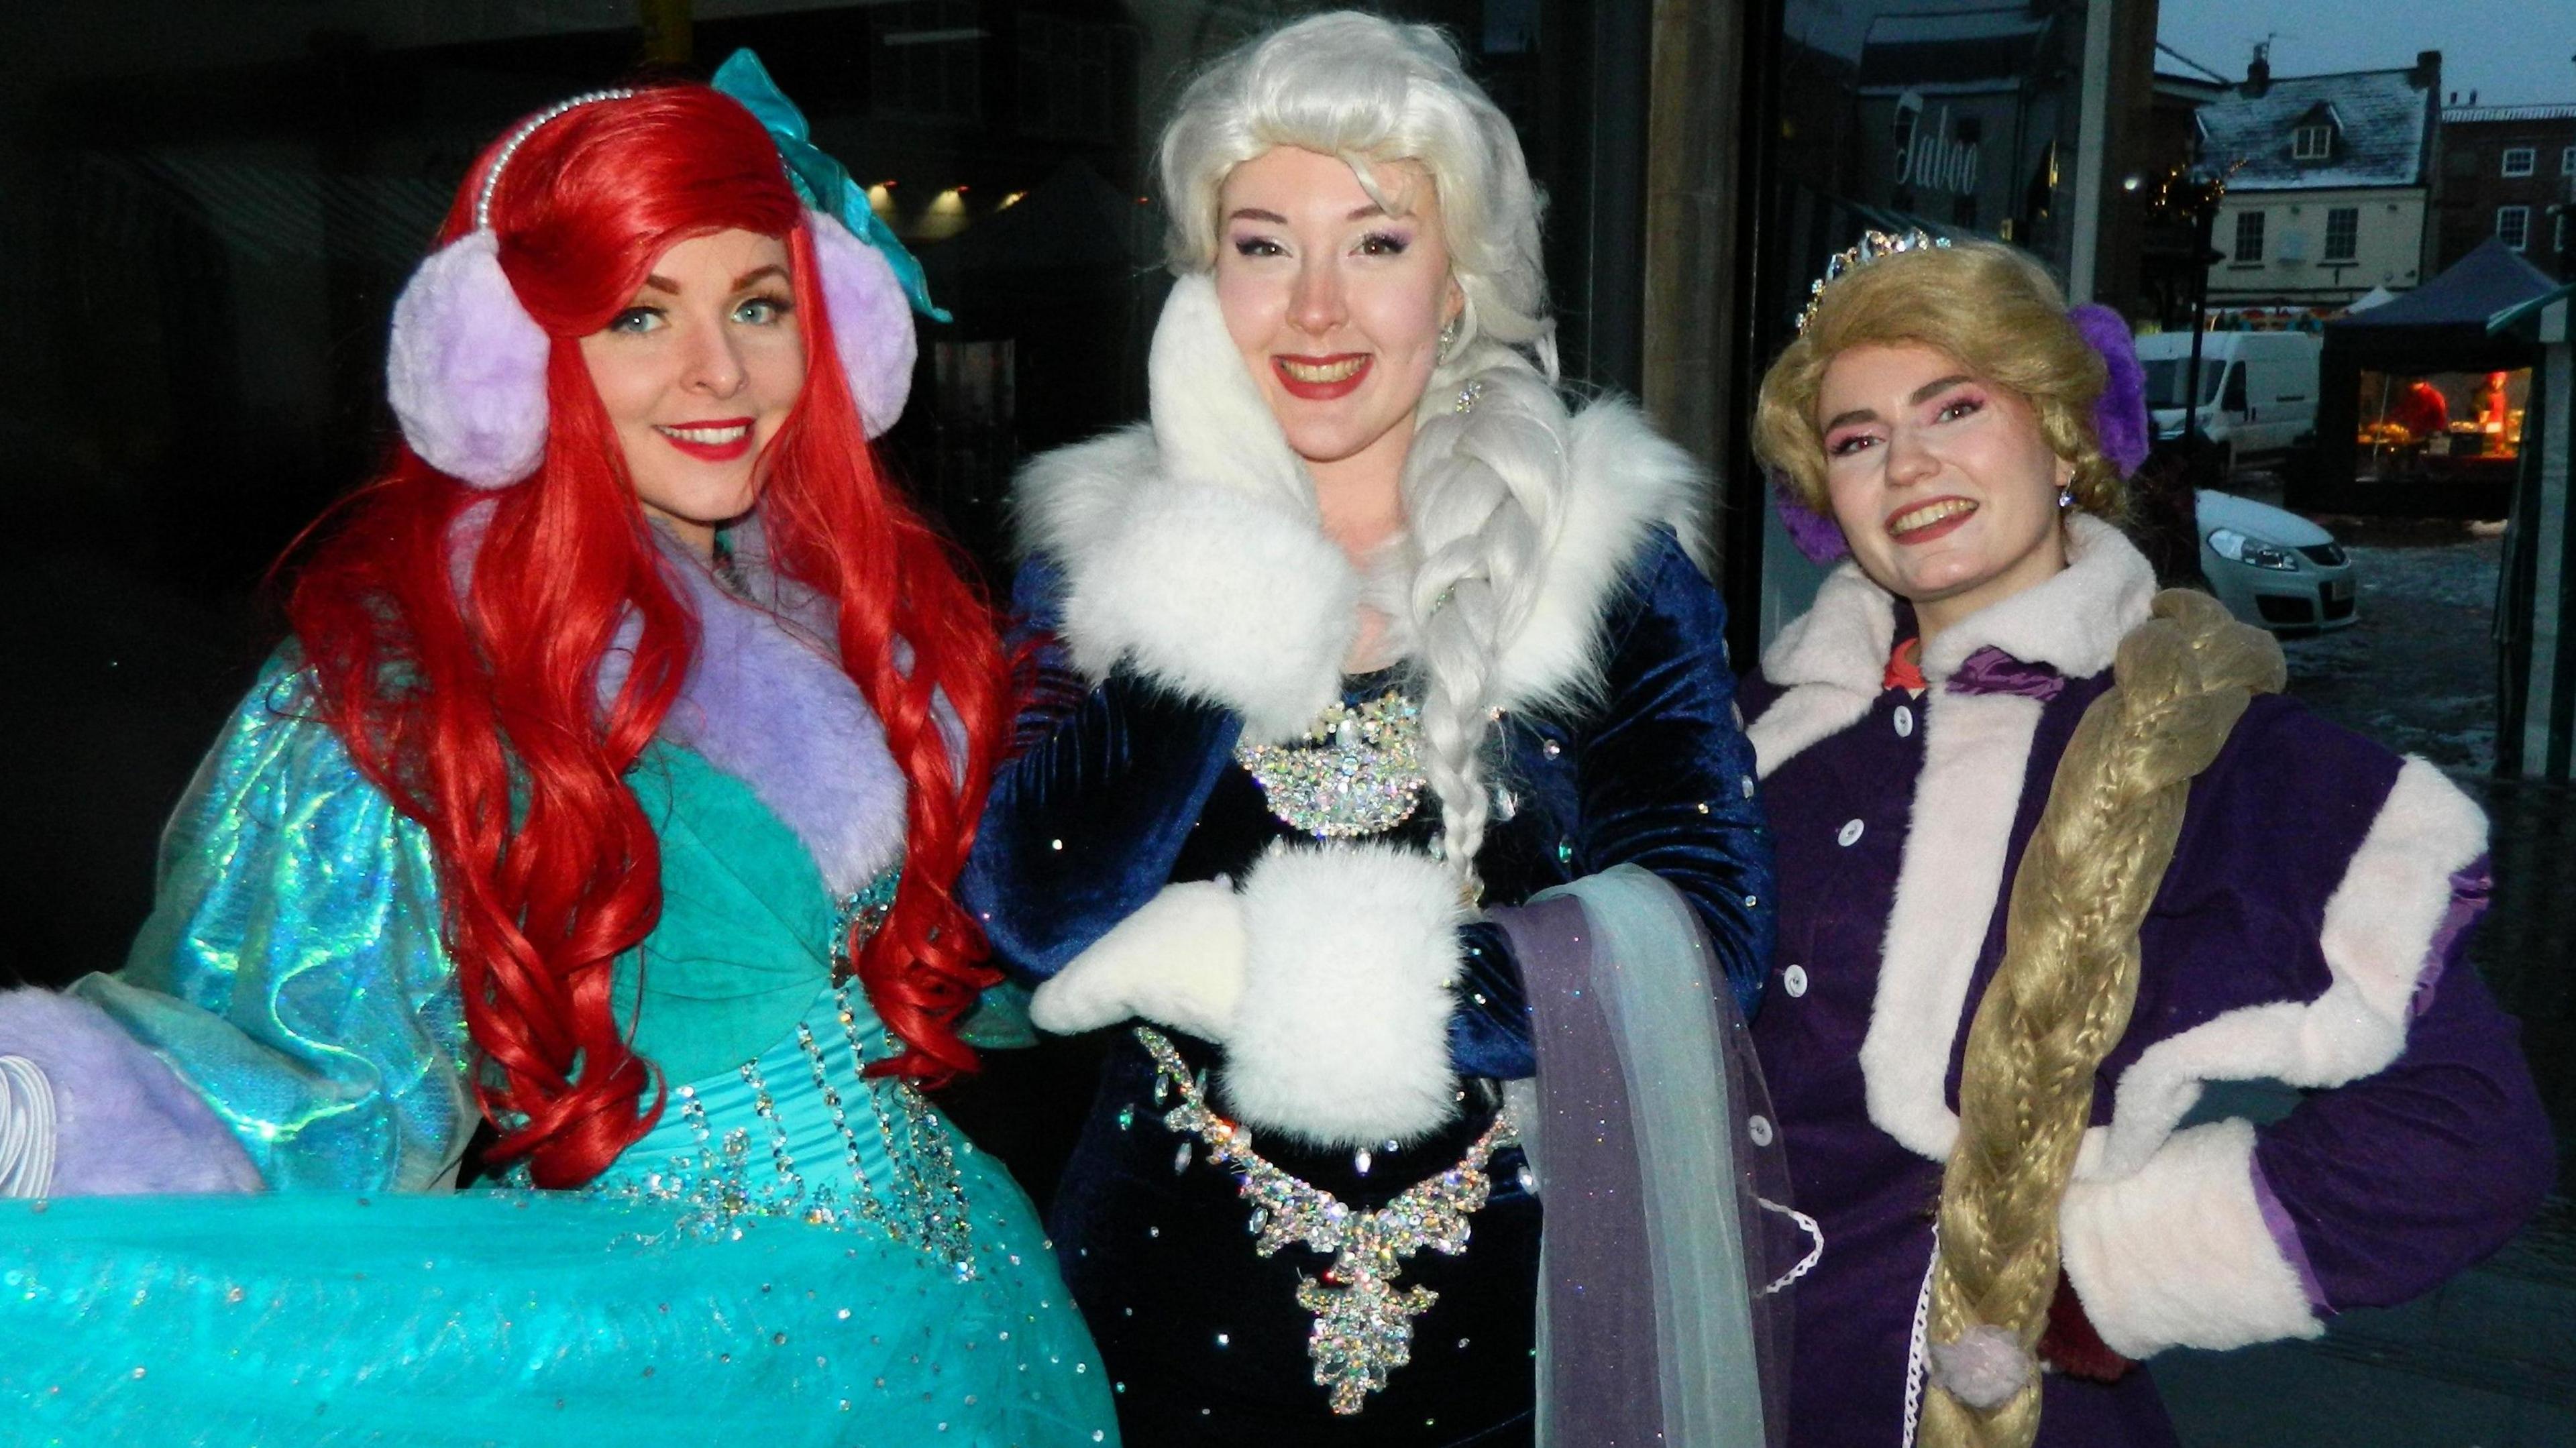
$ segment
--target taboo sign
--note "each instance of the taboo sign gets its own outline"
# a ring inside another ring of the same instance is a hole
[[[1970,116],[1953,125],[1950,106],[1945,103],[1927,116],[1922,95],[1910,90],[1898,97],[1893,118],[1893,183],[1899,187],[1940,191],[1961,195],[1974,194],[1978,183],[1982,142],[1980,117]]]

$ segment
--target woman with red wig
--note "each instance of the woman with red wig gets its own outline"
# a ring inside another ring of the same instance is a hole
[[[170,825],[156,908],[122,973],[0,999],[1,1256],[0,1391],[26,1423],[100,1442],[402,1442],[1104,1443],[1114,1431],[1107,1388],[1024,1195],[921,1096],[1012,1028],[952,883],[968,848],[1007,706],[1004,662],[985,605],[873,465],[867,440],[899,415],[913,362],[918,273],[747,55],[703,85],[591,93],[529,117],[485,152],[396,310],[388,382],[405,441],[384,473],[326,520],[290,594],[293,633],[236,713]]]

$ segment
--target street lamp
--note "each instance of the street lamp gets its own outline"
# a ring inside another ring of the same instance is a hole
[[[2201,441],[2199,399],[2210,270],[2223,256],[2213,246],[2214,225],[2228,181],[2238,166],[2220,171],[2198,162],[2188,166],[2171,166],[2157,178],[2151,210],[2188,221],[2194,241],[2192,338],[2182,398],[2186,441],[2195,444]]]

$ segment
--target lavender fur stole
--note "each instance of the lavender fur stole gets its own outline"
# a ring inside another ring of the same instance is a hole
[[[742,597],[728,591],[708,565],[660,533],[666,576],[697,615],[699,635],[688,677],[658,734],[745,783],[803,842],[835,896],[846,895],[900,862],[905,842],[907,779],[890,754],[880,722],[856,684],[840,669],[829,601],[778,576],[771,566],[755,519],[734,529],[728,539]],[[603,701],[613,698],[632,665],[632,641],[640,625],[631,619],[601,664],[598,688]]]
[[[29,1058],[44,1073],[53,1091],[56,1109],[56,1157],[49,1195],[62,1196],[260,1191],[264,1184],[229,1130],[172,1070],[92,1003],[49,991],[26,989],[0,994],[0,1054]]]

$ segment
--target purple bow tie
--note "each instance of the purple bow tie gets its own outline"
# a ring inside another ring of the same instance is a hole
[[[1970,654],[1944,685],[1949,692],[1968,695],[2011,694],[2046,701],[2052,700],[2066,687],[2066,679],[2050,665],[2022,661],[1990,645]]]

